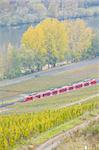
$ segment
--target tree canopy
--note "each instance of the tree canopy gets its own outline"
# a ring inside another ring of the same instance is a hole
[[[31,72],[42,70],[43,67],[47,65],[53,67],[58,63],[62,61],[78,61],[83,59],[87,57],[95,55],[95,50],[91,47],[95,44],[95,40],[97,41],[98,38],[95,39],[94,34],[91,28],[88,27],[84,21],[80,19],[74,20],[70,20],[60,21],[56,19],[52,18],[47,18],[39,23],[37,26],[33,27],[31,26],[23,33],[21,41],[21,45],[19,49],[17,50],[9,44],[6,59],[7,59],[6,70],[6,76],[11,78],[17,76],[18,76],[23,72],[27,70]],[[2,60],[1,58],[0,63],[1,64],[2,64]]]
[[[71,53],[73,57],[79,60],[81,58],[82,54],[87,52],[88,48],[90,48],[92,43],[93,36],[93,32],[91,28],[87,27],[85,22],[83,20],[79,19],[75,20],[77,21],[64,21],[64,23],[67,30],[68,27],[68,40],[69,42],[68,47],[69,53]]]
[[[27,57],[29,56],[30,58],[34,56],[34,58],[39,57],[42,59],[41,56],[44,56],[45,61],[48,65],[50,64],[54,66],[55,66],[56,63],[65,59],[67,54],[71,54],[75,60],[79,60],[82,56],[82,54],[87,52],[87,50],[91,47],[93,36],[93,32],[91,28],[87,27],[84,21],[79,19],[78,19],[75,21],[68,21],[70,20],[64,21],[62,22],[56,19],[49,18],[43,21],[34,28],[33,27],[29,27],[27,31],[23,34],[22,41],[22,45],[27,49],[23,51]],[[31,61],[33,62],[35,59]]]
[[[98,15],[99,17],[99,0],[0,0],[0,24],[3,25],[16,25],[20,24],[29,23],[34,22],[32,23],[38,22],[49,17],[60,19],[62,20],[62,19],[83,17],[96,16]]]

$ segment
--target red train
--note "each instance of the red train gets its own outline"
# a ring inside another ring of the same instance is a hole
[[[23,102],[25,102],[33,100],[40,99],[46,97],[52,96],[65,93],[73,90],[77,90],[83,88],[84,87],[91,86],[96,84],[96,79],[89,79],[87,80],[86,80],[82,82],[77,83],[69,86],[65,86],[63,87],[50,90],[42,92],[36,93],[29,95],[28,95],[23,98]]]

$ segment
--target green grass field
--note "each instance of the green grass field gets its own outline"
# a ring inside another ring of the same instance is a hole
[[[10,108],[10,110],[6,112],[3,113],[15,113],[30,112],[35,112],[51,109],[56,109],[60,107],[62,107],[67,104],[73,102],[81,100],[91,96],[92,95],[94,95],[98,93],[99,89],[99,85],[95,85],[97,86],[93,86],[85,88],[79,89],[81,90],[74,91],[67,93],[51,97],[45,98],[39,100],[27,102],[22,103],[18,103],[14,105],[6,107],[9,108]]]
[[[38,77],[33,79],[22,82],[17,84],[6,86],[2,88],[1,86],[0,90],[0,99],[9,98],[23,93],[27,93],[37,91],[48,90],[46,89],[58,87],[71,84],[76,82],[81,81],[87,78],[99,78],[98,69],[99,63],[94,63],[96,64],[90,64],[84,67],[82,67],[78,69],[74,69],[66,71],[60,72],[52,76],[49,75],[49,76]]]

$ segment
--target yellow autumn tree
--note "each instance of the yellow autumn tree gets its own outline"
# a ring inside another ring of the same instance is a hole
[[[72,60],[73,57],[76,61],[77,60],[81,59],[82,55],[86,53],[87,51],[91,46],[93,37],[93,33],[91,28],[87,27],[87,26],[83,20],[77,19],[76,21],[72,21],[68,20],[63,22],[60,22],[59,20],[51,18],[47,18],[49,19],[46,19],[40,23],[34,28],[32,26],[28,28],[28,30],[23,34],[22,39],[22,46],[23,44],[22,53],[25,66],[27,65],[31,67],[30,68],[34,65],[35,66],[39,69],[38,70],[45,64],[50,64],[53,66],[55,66],[58,61],[61,61],[65,59],[67,54],[69,54]]]
[[[28,64],[29,63],[30,68],[32,65],[36,65],[38,70],[41,69],[41,68],[43,64],[43,60],[45,60],[41,58],[44,57],[46,53],[45,45],[44,40],[45,40],[44,35],[44,34],[41,28],[35,27],[34,29],[31,25],[31,27],[29,27],[27,31],[23,34],[22,39],[23,50],[22,52],[24,59],[25,57],[27,61],[28,59],[28,63],[26,62]]]
[[[86,23],[82,20],[78,19],[75,21],[64,21],[64,23],[67,30],[68,27],[68,41],[69,41],[68,45],[68,49],[71,55],[77,60],[79,60],[81,58],[82,54],[86,53],[89,48],[91,47],[93,36],[93,32],[91,28],[87,27]]]
[[[39,28],[35,27],[34,29],[31,25],[31,27],[29,27],[27,31],[23,34],[22,39],[22,45],[26,47],[27,48],[27,52],[28,54],[30,50],[31,52],[32,53],[39,53],[37,52],[41,53],[41,54],[46,52],[45,48],[44,47],[44,36],[43,31]]]
[[[45,20],[38,25],[37,28],[42,29],[44,33],[45,41],[44,39],[45,44],[45,48],[47,51],[47,62],[48,64],[52,64],[54,67],[56,63],[59,59],[59,61],[64,59],[65,54],[67,49],[68,41],[67,34],[64,24],[56,19],[53,19],[49,18]]]

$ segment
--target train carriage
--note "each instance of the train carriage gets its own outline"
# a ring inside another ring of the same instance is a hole
[[[56,95],[60,93],[59,92],[58,89],[54,89],[53,91],[52,89],[52,95]]]
[[[64,92],[69,92],[69,91],[81,89],[81,88],[94,85],[97,83],[96,80],[97,79],[88,79],[86,80],[85,80],[82,82],[77,83],[69,86],[65,86],[63,87],[50,90],[38,93],[33,93],[29,95],[24,96],[24,100],[23,101],[25,102],[37,99],[41,99],[42,98],[56,95],[66,93]]]
[[[90,82],[91,85],[95,85],[96,83],[96,79],[92,79]]]
[[[42,97],[47,97],[52,95],[52,92],[49,90],[47,91],[43,93],[42,92]]]
[[[63,87],[58,89],[59,94],[61,94],[67,92],[68,90],[67,86]]]
[[[68,92],[74,89],[74,86],[68,86]]]
[[[82,82],[78,83],[73,85],[75,91],[76,90],[77,90],[83,87],[84,85],[84,83]]]

